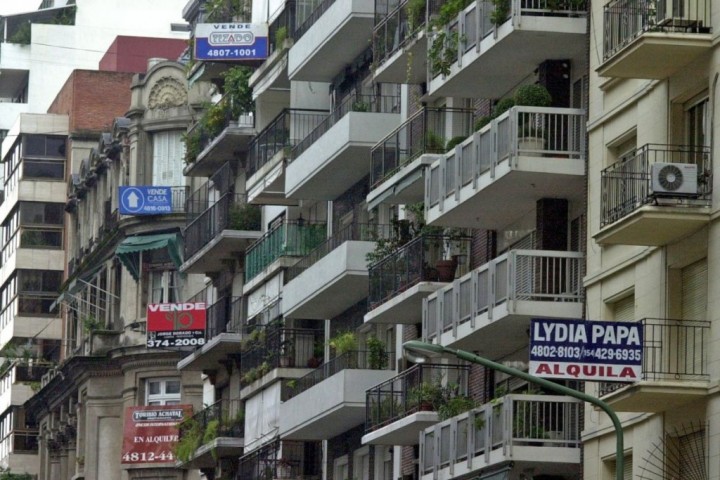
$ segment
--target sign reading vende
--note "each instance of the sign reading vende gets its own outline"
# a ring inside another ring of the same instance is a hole
[[[148,304],[147,311],[147,348],[183,347],[204,345],[205,341],[206,317],[206,305],[203,301],[194,303],[170,303]]]
[[[214,23],[212,24],[197,24],[195,28],[195,44],[194,59],[199,60],[208,60],[212,61],[227,60],[235,61],[248,60],[265,60],[268,55],[268,24],[230,23]]]
[[[529,373],[538,377],[598,381],[613,381],[632,382],[640,379],[642,367],[643,333],[640,323],[545,319],[532,319]]]
[[[154,186],[121,186],[119,189],[119,213],[125,215],[150,215],[169,214],[173,212],[172,203],[172,191],[171,187]]]
[[[179,439],[179,431],[178,426],[181,421],[192,414],[192,405],[171,405],[169,406],[141,406],[127,407],[125,413],[123,435],[123,444],[121,456],[121,463],[126,464],[151,463],[175,463],[173,450]]]

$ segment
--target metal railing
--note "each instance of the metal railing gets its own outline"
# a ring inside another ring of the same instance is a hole
[[[711,33],[711,0],[697,0],[692,2],[672,0],[639,0],[635,1],[621,0],[613,0],[604,6],[604,60],[608,59],[623,49],[635,39],[645,33],[649,32],[698,34],[699,33]]]
[[[349,369],[361,369],[388,370],[391,368],[388,361],[380,364],[373,360],[370,352],[362,350],[346,352],[331,359],[304,376],[296,380],[296,385],[292,390],[291,395],[296,396],[340,372]],[[386,358],[394,358],[394,352],[386,352]]]
[[[257,480],[280,479],[305,480],[317,480],[321,478],[320,472],[322,467],[318,459],[305,454],[304,442],[286,441],[276,440],[240,457],[238,472],[234,480]]]
[[[572,160],[582,164],[585,154],[585,110],[548,107],[513,107],[460,144],[430,167],[430,185],[425,194],[425,204],[433,207],[467,185],[487,184],[478,181],[483,174],[494,178],[497,166],[507,160],[512,168],[518,168],[519,156],[556,157],[560,160]]]
[[[433,41],[443,41],[444,44],[440,50],[438,58],[446,59],[450,58],[454,59],[452,63],[456,63],[463,54],[472,50],[480,51],[481,40],[491,35],[497,36],[498,27],[508,21],[512,21],[516,25],[520,25],[523,17],[549,16],[556,17],[577,17],[586,15],[587,8],[585,4],[572,1],[560,2],[553,0],[507,0],[504,21],[497,21],[501,14],[495,12],[496,8],[500,8],[501,2],[477,0],[471,3],[447,24],[444,28],[446,37],[441,35],[437,36]],[[436,68],[430,64],[430,71],[434,78],[442,72]],[[450,37],[457,39],[450,42]]]
[[[223,437],[242,438],[244,435],[244,407],[241,399],[222,399],[196,413],[191,417],[194,422],[190,423],[180,424],[179,429],[179,436],[181,439],[186,435],[191,434],[192,430],[191,425],[199,428],[201,432],[205,432],[208,426],[212,422],[217,422],[217,437]]]
[[[582,302],[581,273],[583,255],[577,252],[534,250],[518,250],[508,251],[457,280],[453,284],[430,295],[427,300],[427,310],[423,315],[423,339],[430,339],[469,321],[473,322],[476,316],[486,314],[491,321],[494,307],[507,302],[528,301],[567,302]]]
[[[393,233],[393,229],[391,225],[353,223],[345,226],[321,243],[307,255],[291,267],[287,269],[286,277],[288,282],[292,280],[347,241],[375,241],[379,239],[388,239]]]
[[[369,296],[368,301],[370,311],[422,281],[453,281],[457,271],[461,276],[468,272],[470,256],[470,237],[455,237],[439,235],[422,235],[412,240],[390,255],[369,267]],[[442,275],[435,266],[444,259],[444,251],[450,251],[451,247],[464,254],[456,255],[451,277]]]
[[[238,296],[236,297],[223,297],[218,300],[207,308],[206,315],[207,319],[206,334],[206,342],[222,333],[239,333],[244,323],[245,310],[244,297]]]
[[[42,364],[40,365],[16,365],[14,368],[14,382],[40,382],[41,378],[54,366],[49,364]]]
[[[334,110],[308,134],[305,138],[292,148],[290,160],[296,159],[341,119],[350,112],[395,113],[400,113],[400,97],[392,95],[380,96],[382,95],[369,95],[351,94],[344,98],[340,103],[336,105]]]
[[[327,116],[330,111],[324,110],[294,109],[285,109],[251,141],[247,157],[246,176],[249,178],[265,165],[273,159],[278,152],[284,151],[288,157],[290,150],[320,124]]]
[[[710,322],[686,320],[650,318],[640,320],[643,330],[642,371],[641,381],[659,381],[676,380],[686,381],[709,380],[708,360],[710,336]],[[629,384],[626,383],[603,382],[600,386],[600,395],[606,395]]]
[[[326,239],[327,228],[325,223],[302,221],[287,221],[278,224],[267,232],[246,250],[245,259],[245,282],[249,281],[265,269],[269,265],[282,256],[294,256],[298,257],[305,256]]]
[[[710,206],[712,190],[712,159],[710,147],[651,144],[646,144],[635,151],[633,155],[628,155],[602,171],[601,180],[602,195],[601,200],[601,226],[605,226],[626,216],[644,205],[655,202],[657,197],[652,191],[651,164],[658,162],[665,163],[693,164],[697,166],[698,175],[697,182],[698,188],[697,195],[690,196],[664,197],[663,203],[671,201],[677,204],[692,204],[700,206]]]
[[[366,417],[365,430],[369,432],[394,422],[424,408],[420,403],[424,400],[420,392],[424,384],[431,385],[444,386],[445,401],[453,397],[468,394],[468,381],[469,365],[417,364],[393,378],[366,391]]]
[[[305,368],[314,357],[316,344],[322,342],[324,331],[320,329],[304,328],[286,328],[276,325],[256,326],[248,331],[243,341],[240,362],[241,384],[246,386],[276,368]]]
[[[189,258],[200,250],[225,230],[257,231],[261,230],[260,219],[260,207],[257,205],[247,204],[247,194],[226,193],[221,198],[193,220],[184,230],[185,258]]]
[[[229,192],[233,183],[234,176],[229,162],[227,162],[222,166],[200,187],[189,195],[186,201],[186,226],[193,222],[199,215],[207,210],[214,202],[213,196],[223,195]]]
[[[370,184],[372,189],[392,175],[402,167],[421,155],[427,153],[445,154],[447,142],[444,136],[447,125],[452,125],[454,130],[452,136],[468,137],[473,131],[474,118],[472,110],[453,108],[437,108],[425,107],[415,113],[396,129],[371,149],[371,173]]]
[[[292,36],[296,42],[310,29],[335,2],[335,0],[311,0],[303,3],[296,8],[296,27]]]
[[[290,39],[296,22],[296,4],[294,0],[290,0],[281,5],[280,9],[282,9],[280,12],[269,25],[268,29],[269,51],[270,56],[276,51],[282,48],[283,45],[277,45],[278,35],[278,31],[284,28],[285,30],[285,38]]]
[[[480,459],[479,463],[485,466],[506,462],[513,458],[513,448],[520,447],[580,448],[580,428],[582,404],[580,400],[564,396],[511,394],[427,428],[420,435],[420,475],[431,474],[451,465],[466,464],[473,459]],[[548,452],[546,461],[552,462],[552,454]]]

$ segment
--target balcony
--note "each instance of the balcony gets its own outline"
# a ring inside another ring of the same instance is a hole
[[[395,372],[384,369],[388,365],[373,365],[367,351],[350,351],[334,358],[305,376],[298,379],[292,397],[283,404],[283,413],[280,417],[280,435],[282,439],[301,440],[321,440],[334,437],[365,422],[365,393],[367,389],[392,377]],[[394,358],[393,353],[388,353],[390,358]]]
[[[495,11],[494,2],[489,0],[476,0],[463,10],[448,24],[428,40],[428,64],[429,79],[428,92],[434,97],[501,98],[510,86],[519,84],[532,74],[539,64],[550,58],[570,60],[581,65],[585,62],[586,6],[575,7],[572,1],[553,10],[552,5],[560,3],[547,0],[529,0],[506,2],[506,15]]]
[[[283,289],[283,314],[285,318],[303,318],[324,319],[333,318],[366,297],[368,293],[368,276],[366,255],[374,249],[376,239],[389,238],[391,228],[387,225],[377,225],[352,223],[346,226],[320,244],[311,252],[287,270],[287,282]]]
[[[291,371],[287,369],[305,369],[312,365],[317,366],[316,344],[322,344],[324,331],[318,328],[287,328],[275,324],[256,327],[246,335],[244,340],[240,346],[240,367],[242,395],[244,399],[257,388],[280,377],[293,377],[304,374],[304,372]],[[270,377],[265,378],[269,373],[273,373]]]
[[[526,107],[513,107],[470,137],[430,167],[425,196],[428,224],[450,226],[460,225],[474,228],[501,229],[535,208],[537,200],[548,197],[580,201],[584,199],[585,151],[585,114],[583,110],[558,108]]]
[[[48,364],[32,365],[21,365],[17,364],[6,367],[0,378],[1,383],[0,388],[0,412],[4,412],[12,406],[22,406],[34,393],[34,387],[39,386],[42,376],[49,371],[52,365]]]
[[[308,449],[303,442],[284,441],[276,440],[240,457],[238,474],[233,480],[266,480],[270,479],[317,480],[322,479],[322,462],[318,456],[313,453],[317,451],[318,445]]]
[[[412,240],[384,259],[370,266],[369,271],[370,288],[368,301],[369,308],[364,320],[370,323],[399,324],[416,324],[420,320],[422,309],[423,299],[454,280],[457,274],[464,275],[469,271],[470,238],[425,234]],[[453,260],[444,260],[445,251],[465,252],[455,256]]]
[[[287,204],[296,204],[296,201],[289,201],[285,196],[285,173],[286,163],[292,148],[308,135],[327,117],[328,112],[321,110],[295,109],[284,109],[278,116],[253,139],[249,147],[246,169],[248,200],[253,203],[278,205]]]
[[[621,412],[658,412],[678,410],[684,405],[695,400],[705,398],[710,386],[709,356],[710,334],[710,321],[697,321],[647,318],[640,321],[643,326],[643,345],[642,378],[635,383],[600,383],[600,398],[611,405],[614,410]]]
[[[245,272],[246,292],[262,279],[255,279],[262,273],[268,275],[283,267],[290,267],[296,260],[291,257],[302,257],[308,254],[321,243],[325,241],[327,228],[325,223],[315,223],[300,221],[287,221],[279,223],[274,226],[245,251]]]
[[[366,415],[366,432],[362,440],[363,444],[388,445],[416,445],[419,441],[419,433],[439,421],[438,412],[440,405],[435,404],[446,402],[454,397],[467,395],[469,367],[464,365],[448,365],[418,364],[389,380],[367,390]],[[425,393],[431,393],[427,386],[438,386],[438,397],[436,402],[429,401]],[[457,389],[450,386],[457,385]],[[444,384],[444,388],[439,385]]]
[[[370,153],[371,159],[370,182],[371,190],[367,197],[369,208],[373,208],[381,203],[404,204],[422,202],[424,193],[424,173],[427,166],[431,164],[447,151],[444,135],[452,129],[451,138],[466,137],[472,134],[473,122],[473,112],[469,110],[450,108],[437,108],[423,107],[373,147]]]
[[[642,0],[635,2],[629,2],[622,0],[613,0],[604,6],[603,55],[603,63],[597,71],[601,76],[610,77],[656,79],[663,79],[679,71],[701,55],[710,51],[712,44],[711,0],[677,0],[673,1]]]
[[[178,364],[178,370],[197,370],[204,371],[217,369],[221,362],[237,352],[242,342],[241,330],[244,324],[246,307],[244,303],[244,297],[222,297],[206,309],[206,329],[205,344],[201,347],[182,359]]]
[[[400,98],[395,96],[349,95],[340,102],[336,109],[306,137],[292,149],[292,162],[288,165],[285,186],[286,195],[292,198],[306,199],[333,200],[369,174],[369,163],[361,160],[368,157],[372,148],[400,123]]]
[[[594,237],[598,244],[617,244],[659,246],[670,244],[702,228],[709,223],[712,192],[712,155],[709,147],[648,144],[636,150],[634,155],[625,158],[603,170],[601,176],[601,229]],[[653,191],[652,168],[653,163],[691,164],[696,166],[697,178],[684,179],[697,187],[688,194],[675,194],[671,192]]]
[[[509,354],[527,346],[527,333],[531,318],[540,316],[564,319],[582,318],[583,302],[581,287],[583,257],[581,253],[560,251],[511,250],[469,273],[426,299],[426,310],[423,314],[423,338],[446,346],[480,352],[490,359],[503,358]]]
[[[295,42],[290,50],[288,60],[288,75],[291,81],[314,81],[329,82],[346,67],[347,59],[358,57],[367,47],[372,35],[374,16],[374,0],[312,0],[307,6],[297,9],[297,27],[293,35]]]
[[[252,90],[255,99],[262,98],[262,101],[280,101],[289,99],[290,81],[287,74],[288,53],[294,41],[287,35],[292,32],[295,23],[296,7],[295,1],[287,1],[278,8],[271,16],[272,20],[268,26],[269,56],[255,71],[249,79],[249,86]]]
[[[427,37],[425,29],[426,18],[437,14],[440,6],[439,2],[429,2],[432,10],[428,13],[424,1],[421,9],[417,11],[412,8],[408,0],[397,2],[377,2],[375,11],[376,21],[373,32],[373,55],[376,66],[374,73],[374,80],[379,83],[402,83],[418,84],[426,81],[427,69]],[[391,7],[388,12],[381,9]]]
[[[183,469],[195,469],[214,468],[221,459],[238,457],[242,454],[244,445],[244,407],[240,399],[222,399],[195,414],[188,420],[183,421],[179,429],[179,441],[177,447],[177,457]]]
[[[224,164],[229,161],[237,161],[239,155],[247,151],[250,141],[256,134],[254,122],[254,116],[250,113],[238,113],[238,108],[233,105],[233,99],[231,94],[226,94],[218,103],[208,107],[202,118],[193,125],[186,134],[185,140],[187,165],[184,170],[184,176],[208,177],[213,174]]]
[[[448,480],[452,478],[463,478],[505,467],[511,470],[507,478],[520,478],[523,472],[532,470],[535,477],[562,478],[575,478],[582,469],[580,431],[582,401],[562,396],[511,394],[490,403],[437,424],[421,433],[420,440],[420,479],[425,480]]]
[[[181,268],[183,273],[205,273],[216,272],[226,268],[227,264],[235,260],[253,242],[262,236],[260,206],[248,204],[246,195],[227,192],[190,222],[184,230],[185,252],[185,261]]]

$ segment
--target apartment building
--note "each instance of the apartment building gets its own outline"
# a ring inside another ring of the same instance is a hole
[[[209,303],[207,343],[177,363],[180,371],[203,371],[207,409],[196,414],[180,435],[185,469],[199,468],[208,478],[427,479],[574,479],[582,475],[581,446],[582,403],[574,399],[542,392],[518,380],[446,357],[431,364],[414,364],[401,355],[404,340],[419,339],[478,352],[494,360],[527,369],[530,317],[582,318],[585,232],[587,20],[585,1],[484,1],[443,4],[420,2],[284,2],[255,5],[192,0],[182,13],[191,25],[249,22],[268,25],[268,57],[260,61],[194,61],[188,81],[212,80],[224,95],[188,133],[185,175],[206,182],[190,195],[193,211],[184,230],[186,257],[180,271],[207,275],[207,287],[191,298]],[[248,66],[254,69],[248,80],[254,104],[239,100],[243,94],[227,79],[244,75]]]
[[[592,384],[587,389],[609,403],[622,417],[625,437],[624,478],[718,478],[718,446],[714,433],[718,406],[713,387],[717,327],[713,327],[713,311],[716,231],[713,222],[714,151],[716,124],[716,51],[712,42],[718,20],[714,2],[635,2],[593,2],[590,42],[590,77],[588,201],[587,317],[641,322],[644,335],[642,380],[629,384]],[[585,417],[584,468],[586,479],[612,478],[616,468],[615,440],[606,418],[588,410]]]

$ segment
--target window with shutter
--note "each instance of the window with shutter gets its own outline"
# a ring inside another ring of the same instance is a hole
[[[178,131],[167,131],[153,134],[153,185],[160,186],[180,186],[185,185],[185,178],[183,174],[184,160],[184,145],[182,141],[182,132]]]

